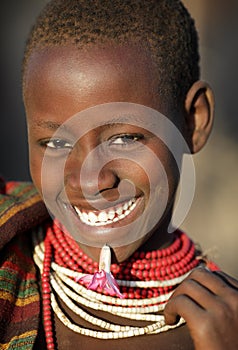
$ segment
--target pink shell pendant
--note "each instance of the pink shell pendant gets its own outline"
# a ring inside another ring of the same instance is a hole
[[[102,248],[100,255],[99,266],[99,271],[95,272],[93,275],[89,274],[86,275],[81,278],[77,281],[85,283],[88,289],[93,290],[97,290],[98,287],[106,291],[112,296],[119,296],[117,297],[121,298],[125,297],[120,293],[119,287],[116,280],[113,276],[110,271],[111,261],[111,251],[109,246],[105,244]]]

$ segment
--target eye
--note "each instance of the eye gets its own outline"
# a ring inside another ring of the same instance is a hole
[[[110,146],[111,145],[120,146],[126,146],[135,145],[137,141],[143,140],[144,138],[145,137],[141,134],[125,134],[121,135],[113,136],[109,141]]]
[[[48,148],[54,150],[72,149],[73,147],[73,145],[69,142],[63,139],[56,138],[58,139],[54,139],[44,140],[40,141],[40,145]]]

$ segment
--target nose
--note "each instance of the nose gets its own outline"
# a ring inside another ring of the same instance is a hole
[[[72,192],[77,193],[77,196],[88,198],[86,199],[95,198],[99,194],[105,191],[118,187],[120,181],[115,169],[113,169],[113,162],[106,163],[102,156],[96,152],[88,153],[84,155],[86,156],[78,155],[76,151],[73,156],[72,154],[66,163],[65,172],[65,186],[67,192]]]

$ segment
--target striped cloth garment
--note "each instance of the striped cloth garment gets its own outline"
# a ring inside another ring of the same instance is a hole
[[[48,213],[39,195],[31,183],[12,182],[6,183],[0,179],[0,349],[32,349],[36,338],[39,325],[40,315],[40,302],[39,289],[37,281],[37,272],[32,257],[31,229],[44,222],[48,217]]]

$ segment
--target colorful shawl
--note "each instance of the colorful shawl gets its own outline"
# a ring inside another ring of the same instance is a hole
[[[37,272],[32,257],[31,229],[38,225],[48,218],[48,214],[44,205],[34,187],[31,183],[20,183],[12,182],[6,184],[0,179],[0,280],[0,349],[32,349],[37,333],[39,325],[40,305],[39,291],[37,281]]]

